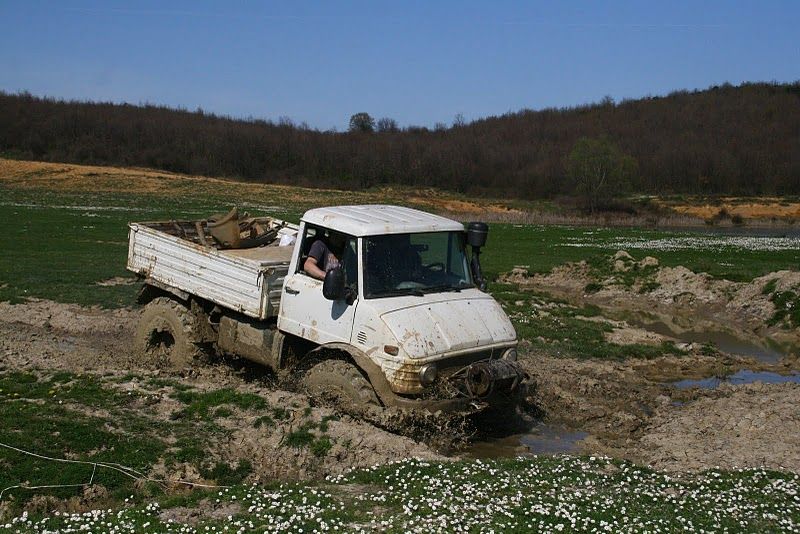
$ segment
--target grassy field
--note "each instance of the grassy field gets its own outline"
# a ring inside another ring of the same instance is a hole
[[[0,441],[60,458],[67,457],[90,462],[116,462],[144,472],[158,460],[191,463],[205,479],[231,488],[164,495],[158,484],[138,482],[114,469],[99,469],[96,481],[110,491],[101,511],[84,514],[29,515],[0,526],[0,530],[31,532],[74,529],[150,532],[383,530],[393,532],[452,530],[456,522],[465,531],[624,531],[663,530],[791,531],[800,523],[799,476],[763,471],[710,472],[675,477],[604,458],[543,457],[511,460],[434,463],[406,461],[312,484],[241,486],[252,466],[212,462],[192,443],[195,435],[224,440],[227,431],[216,420],[233,410],[262,414],[263,425],[286,416],[281,407],[267,406],[261,397],[224,390],[201,392],[170,383],[171,395],[181,408],[170,422],[156,423],[137,412],[165,384],[141,378],[142,388],[134,395],[115,386],[119,378],[33,371],[0,371]],[[112,169],[90,168],[75,176],[73,167],[22,167],[0,178],[0,301],[20,302],[30,297],[105,307],[131,306],[138,288],[134,285],[102,283],[119,277],[133,280],[125,269],[128,221],[202,218],[235,205],[256,215],[269,214],[296,222],[304,211],[313,206],[348,203],[389,202],[460,213],[464,221],[477,219],[476,208],[498,215],[531,206],[464,202],[452,197],[433,198],[390,190],[357,193],[306,190],[179,177],[153,171],[139,171],[131,178]],[[757,237],[736,234],[620,228],[552,226],[493,223],[482,261],[490,279],[520,264],[533,272],[545,272],[565,262],[585,260],[597,264],[621,248],[639,258],[650,254],[664,265],[679,265],[735,280],[746,280],[780,269],[797,269],[800,264],[800,241],[796,235]],[[564,356],[607,358],[648,357],[676,351],[672,346],[611,345],[603,339],[610,326],[585,319],[599,313],[591,307],[577,308],[511,285],[492,283],[489,290],[504,304],[520,335],[536,348]],[[0,489],[19,484],[84,484],[92,473],[90,465],[53,463],[5,449],[0,452]],[[289,446],[306,447],[324,456],[328,450],[319,420],[287,437]],[[159,515],[166,510],[196,509],[196,524],[169,523]],[[34,494],[18,488],[4,493],[0,507],[12,498],[15,511]],[[533,323],[517,310],[546,309],[548,313]],[[47,494],[66,499],[80,492],[73,487],[50,490]]]
[[[489,240],[482,261],[487,273],[494,275],[510,270],[514,265],[524,265],[532,272],[547,272],[553,267],[569,261],[586,260],[591,263],[598,263],[619,250],[626,250],[639,260],[648,255],[658,258],[662,265],[671,266],[682,265],[696,272],[706,272],[716,277],[739,281],[747,281],[776,270],[787,269],[797,270],[800,266],[800,237],[797,233],[785,235],[779,231],[776,235],[754,236],[737,234],[735,230],[714,230],[679,231],[623,228],[587,228],[581,227],[495,224],[491,226]]]
[[[135,391],[124,391],[116,386],[122,382],[129,383],[133,377],[103,377],[62,372],[0,372],[0,420],[4,422],[0,430],[0,443],[13,443],[17,448],[59,458],[79,458],[87,462],[124,464],[128,473],[112,469],[100,469],[98,482],[110,490],[109,501],[120,502],[134,490],[144,498],[159,490],[156,484],[140,485],[128,474],[144,471],[161,459],[168,465],[178,462],[189,462],[206,478],[218,479],[223,484],[241,482],[250,472],[250,467],[245,465],[232,468],[226,464],[210,462],[196,442],[196,436],[203,435],[211,439],[224,439],[227,431],[214,421],[220,408],[270,413],[270,408],[260,396],[223,389],[209,392],[199,392],[178,384],[170,394],[180,405],[170,421],[158,421],[142,410],[152,396],[162,394],[165,386],[175,386],[168,382],[144,378],[135,381],[140,387]],[[6,462],[0,473],[0,490],[27,480],[27,485],[56,484],[66,485],[86,483],[87,464],[51,462],[3,448],[0,452],[0,462]],[[75,487],[44,491],[53,496],[66,498],[75,494]],[[24,490],[12,490],[5,495],[23,503],[32,493]]]
[[[711,471],[675,478],[626,463],[603,458],[538,457],[487,461],[432,463],[408,460],[311,485],[233,486],[214,493],[196,492],[187,497],[164,499],[144,505],[131,500],[124,506],[85,513],[45,517],[25,516],[5,525],[12,532],[78,531],[115,530],[119,532],[165,533],[170,532],[489,532],[668,532],[685,531],[718,532],[795,532],[800,524],[800,506],[796,497],[800,486],[796,475],[758,470],[726,472]],[[195,510],[191,525],[171,518],[186,516],[188,510]]]
[[[316,191],[166,175],[152,171],[136,171],[127,183],[119,169],[61,167],[33,165],[7,170],[12,178],[0,179],[0,219],[7,223],[0,235],[0,249],[8,252],[0,256],[0,300],[19,302],[29,297],[104,307],[132,306],[138,285],[103,282],[134,279],[125,269],[127,250],[127,225],[130,221],[203,218],[236,205],[256,215],[274,215],[296,223],[306,209],[319,205],[360,202],[395,202],[425,208],[434,207],[467,210],[460,215],[467,220],[480,217],[469,211],[477,206],[493,215],[510,208],[488,202],[482,205],[442,196],[435,207],[420,204],[425,198],[388,190],[351,195],[335,191]],[[585,260],[596,265],[604,265],[608,256],[623,248],[638,258],[653,254],[663,265],[680,266],[741,282],[780,269],[796,269],[800,263],[800,239],[797,235],[757,237],[719,231],[673,231],[627,228],[602,228],[492,223],[488,243],[481,261],[490,280],[520,264],[533,272],[545,272],[565,262]],[[502,284],[492,284],[489,289],[504,304],[521,338],[529,340],[536,348],[563,356],[611,358],[646,357],[675,352],[672,346],[613,345],[604,340],[610,326],[582,318],[598,312],[560,304],[536,322],[518,311],[549,300]]]
[[[0,257],[0,300],[18,301],[26,297],[48,298],[59,301],[112,307],[130,305],[135,290],[129,286],[101,286],[97,282],[126,275],[127,223],[131,221],[198,218],[229,209],[234,204],[223,190],[215,194],[200,192],[177,199],[159,192],[142,193],[120,192],[54,192],[38,188],[18,188],[0,184],[0,220],[6,221],[0,240],[0,249],[7,252]],[[528,266],[530,271],[543,272],[567,261],[597,261],[619,249],[626,249],[636,256],[654,255],[665,265],[683,265],[691,269],[735,280],[748,280],[778,269],[796,269],[800,263],[800,238],[726,236],[715,234],[617,228],[584,228],[493,223],[491,227],[489,241],[482,259],[486,273],[493,278],[517,265]],[[290,201],[271,205],[242,201],[238,205],[254,214],[270,214],[296,222],[308,205]],[[319,205],[346,199],[316,199]]]

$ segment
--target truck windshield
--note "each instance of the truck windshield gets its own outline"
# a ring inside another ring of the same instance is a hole
[[[365,275],[365,298],[375,298],[407,294],[418,295],[435,292],[456,291],[473,286],[465,250],[465,238],[463,232],[431,232],[427,233],[395,234],[364,237]]]

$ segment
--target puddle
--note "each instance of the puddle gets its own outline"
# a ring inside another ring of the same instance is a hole
[[[724,383],[728,383],[736,385],[747,384],[758,382],[770,384],[789,383],[796,383],[800,384],[800,372],[795,371],[788,375],[783,375],[772,372],[756,372],[749,370],[741,370],[725,378],[712,377],[701,379],[692,380],[688,379],[673,383],[674,386],[680,389],[686,389],[696,387],[704,389],[713,389]]]
[[[742,339],[728,332],[716,331],[705,331],[701,332],[691,331],[676,332],[665,323],[661,321],[648,321],[644,319],[633,317],[625,317],[626,321],[630,324],[664,336],[671,337],[687,343],[713,344],[721,351],[726,353],[749,357],[765,363],[777,363],[785,354],[780,351]]]
[[[579,441],[589,436],[588,432],[574,431],[561,427],[543,424],[538,424],[527,433],[473,443],[463,451],[462,455],[468,458],[490,458],[513,457],[521,455],[540,455],[572,453],[577,451]]]

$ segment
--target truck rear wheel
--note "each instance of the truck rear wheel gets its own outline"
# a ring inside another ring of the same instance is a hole
[[[191,366],[197,358],[204,354],[199,345],[201,338],[196,318],[185,305],[166,297],[157,297],[147,304],[140,318],[139,323],[135,336],[135,344],[137,351],[147,359],[152,361],[158,365],[176,369],[180,369]]]
[[[346,361],[330,359],[317,363],[306,372],[303,378],[303,385],[306,391],[313,396],[334,401],[347,412],[358,414],[362,413],[371,407],[379,407],[380,403],[374,390],[368,381],[355,365]]]

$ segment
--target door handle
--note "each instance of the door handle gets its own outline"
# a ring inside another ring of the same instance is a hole
[[[289,287],[285,287],[284,290],[287,293],[292,295],[296,295],[299,294],[300,291]]]

